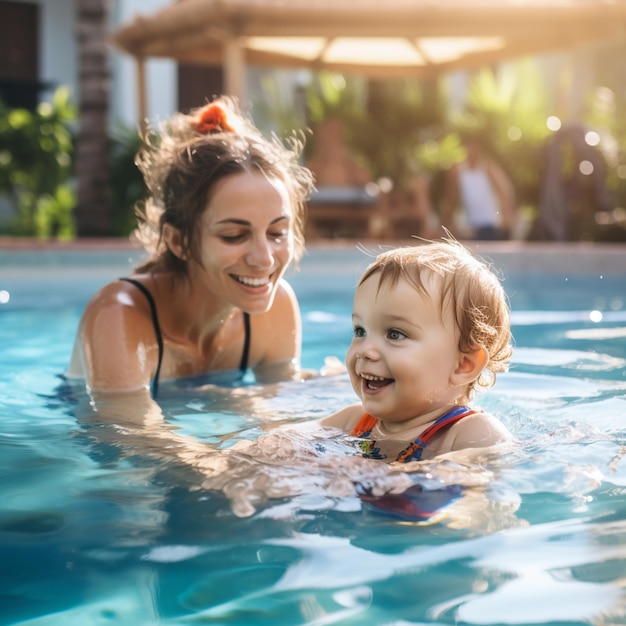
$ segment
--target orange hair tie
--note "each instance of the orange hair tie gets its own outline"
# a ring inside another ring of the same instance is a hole
[[[206,106],[199,114],[194,126],[195,130],[200,133],[205,134],[216,132],[225,131],[234,132],[235,129],[228,123],[225,110],[219,105],[214,103]]]

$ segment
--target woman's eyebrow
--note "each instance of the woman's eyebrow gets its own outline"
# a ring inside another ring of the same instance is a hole
[[[227,218],[216,222],[216,225],[227,224],[235,224],[245,226],[249,226],[252,224],[249,221],[235,218]]]
[[[216,225],[227,224],[233,224],[245,226],[252,226],[251,222],[246,220],[235,218],[226,218],[215,223]],[[283,215],[276,218],[270,222],[270,225],[273,225],[283,220],[289,220],[289,216]]]

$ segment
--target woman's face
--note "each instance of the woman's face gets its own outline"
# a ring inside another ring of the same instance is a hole
[[[294,254],[293,211],[286,187],[280,180],[268,177],[258,170],[234,174],[219,181],[214,188],[207,206],[199,222],[200,250],[201,265],[190,260],[189,270],[192,280],[224,302],[252,314],[266,312],[272,305],[277,286]]]

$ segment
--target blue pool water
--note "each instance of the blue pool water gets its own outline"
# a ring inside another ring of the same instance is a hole
[[[511,262],[495,252],[511,302],[516,349],[510,373],[500,376],[496,387],[476,397],[479,404],[502,419],[517,438],[517,447],[503,458],[488,458],[472,463],[432,463],[415,474],[392,474],[383,463],[358,459],[342,440],[320,440],[320,433],[281,435],[269,427],[321,417],[355,399],[345,376],[268,387],[228,390],[209,387],[170,393],[161,401],[168,420],[181,433],[207,446],[207,461],[193,468],[143,444],[141,435],[121,424],[100,423],[85,399],[57,396],[58,375],[67,363],[80,312],[90,294],[108,279],[128,273],[136,254],[126,251],[46,251],[0,251],[0,625],[45,626],[231,624],[241,625],[578,624],[626,624],[626,303],[625,252],[607,267],[585,262],[584,253],[572,252],[572,259],[540,263],[532,251]],[[369,259],[355,248],[312,249],[291,279],[303,308],[305,366],[319,369],[329,354],[342,358],[350,340],[350,309],[354,283]],[[462,485],[461,496],[429,523],[392,516],[362,502],[353,491],[355,481],[383,488],[409,484],[436,492],[449,485]],[[263,450],[256,441],[265,432]]]

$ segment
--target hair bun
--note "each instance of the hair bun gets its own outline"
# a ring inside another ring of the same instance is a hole
[[[194,123],[194,127],[196,131],[202,134],[206,134],[225,131],[232,132],[235,130],[228,122],[225,110],[218,103],[211,103],[201,109]]]

